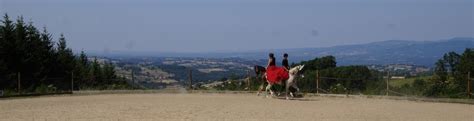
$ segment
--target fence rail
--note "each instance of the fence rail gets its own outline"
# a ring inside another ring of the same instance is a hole
[[[387,90],[391,93],[392,93],[402,96],[407,96],[409,95],[405,94],[391,90]]]
[[[398,90],[403,88],[398,87],[395,87],[391,86],[391,80],[392,82],[391,76],[389,72],[382,74],[382,78],[378,77],[379,81],[382,81],[376,84],[380,84],[378,89],[384,89],[384,94],[380,93],[377,95],[383,95],[388,96],[395,95],[393,96],[417,97],[422,95],[421,92],[416,92],[416,89],[410,90]],[[314,83],[310,84],[311,85],[315,84],[315,87],[306,88],[306,91],[310,91],[310,92],[314,91],[315,94],[326,93],[324,94],[329,94],[333,93],[331,89],[325,89],[321,88],[321,86],[322,82],[329,81],[364,81],[364,79],[350,78],[325,77],[320,75],[319,70],[316,70],[316,77]],[[466,75],[467,77],[467,88],[465,92],[460,92],[454,95],[450,95],[451,96],[460,97],[464,97],[471,98],[473,94],[474,95],[471,91],[472,84],[471,81],[474,80],[470,78],[470,72]],[[359,90],[352,90],[351,88],[345,87],[343,88],[349,90],[345,90],[347,95],[348,94],[353,93],[350,91],[361,91]],[[248,83],[246,88],[245,86],[245,89],[250,89],[250,85]],[[253,77],[248,74],[247,78],[251,78]],[[378,93],[379,90],[375,90],[375,93]],[[443,95],[445,96],[438,96],[440,97],[444,97],[449,95]],[[385,82],[386,83],[381,83],[381,82]],[[259,78],[256,79],[259,80]],[[327,87],[327,82],[326,85]],[[369,93],[372,94],[374,93]]]
[[[5,97],[10,97],[33,96],[46,95],[63,94],[72,94],[74,90],[78,90],[78,86],[80,85],[76,82],[79,77],[74,76],[74,73],[71,73],[70,77],[51,77],[41,78],[23,77],[21,73],[19,72],[15,74],[16,79],[8,80],[3,80],[4,83],[6,81],[13,85],[8,87],[4,86],[4,89],[0,88],[0,97],[4,98]],[[134,79],[133,72],[132,75],[132,79],[98,79],[104,81],[125,81],[134,88],[141,88]],[[88,81],[94,81],[93,79]],[[42,85],[47,87],[41,87]]]
[[[36,96],[51,95],[58,95],[69,94],[73,94],[73,92],[71,91],[66,91],[62,92],[58,92],[42,93],[24,93],[16,95],[12,95],[0,96],[0,98],[5,98],[20,97],[25,97]]]
[[[33,78],[23,78],[21,77],[21,73],[18,73],[17,80],[17,95],[42,95],[44,94],[40,94],[30,93],[22,91],[23,88],[21,82],[25,80],[63,80],[70,83],[70,89],[68,90],[62,90],[66,92],[59,92],[59,94],[68,93],[72,93],[74,90],[75,82],[75,78],[73,73],[71,74],[71,78],[69,79],[62,77],[40,78],[35,79]],[[338,81],[359,81],[364,79],[339,78],[333,77],[326,77],[320,76],[319,70],[318,69],[315,80],[316,82],[316,87],[312,87],[311,91],[315,91],[316,94],[322,93],[329,94],[331,93],[331,91],[320,88],[320,83],[323,81],[337,80]],[[400,96],[411,96],[410,94],[406,94],[390,89],[390,84],[389,86],[390,78],[390,73],[387,73],[387,78],[385,87],[385,96],[389,96],[392,94]],[[471,98],[472,95],[474,95],[471,91],[471,85],[470,71],[467,75],[467,87],[466,92],[461,92],[457,94],[456,95],[456,96],[467,95],[468,98]],[[194,89],[193,86],[192,71],[188,71],[188,76],[189,82],[187,83],[188,89]],[[132,79],[126,79],[127,83],[128,82],[134,86],[138,86],[137,82],[135,81],[133,71],[131,74]],[[6,93],[5,90],[0,90],[0,97],[5,97]],[[246,89],[250,90],[250,80],[248,80],[246,86],[248,86],[244,89]],[[122,79],[104,79],[102,80],[113,81],[120,80]],[[250,78],[250,72],[248,72],[246,76]],[[43,93],[46,94],[57,94],[53,92],[54,93]],[[378,85],[381,86],[382,88],[382,85]]]

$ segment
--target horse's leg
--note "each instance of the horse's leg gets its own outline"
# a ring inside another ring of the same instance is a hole
[[[288,93],[289,94],[291,94],[289,95],[293,97],[293,95],[290,91],[289,93],[289,87],[291,86],[287,85],[285,87],[285,96],[288,101],[289,99]]]
[[[270,93],[273,97],[273,93],[271,89],[272,85],[273,84],[268,83],[266,87],[266,91],[265,89],[266,93],[265,92],[266,96],[267,97],[268,97],[268,93],[270,90]]]
[[[284,90],[285,92],[284,88],[285,89],[287,81],[286,80],[282,80],[280,85],[282,85],[281,88],[278,88],[278,91],[279,95],[278,93],[279,97],[283,92]]]
[[[289,93],[289,89],[291,81],[291,79],[290,81],[291,77],[289,80],[286,81],[285,90],[285,95],[287,100],[289,100],[288,93]]]
[[[265,82],[267,82],[266,77],[266,73],[264,73],[261,77],[261,84],[259,88],[259,92],[257,93],[261,93],[263,91],[265,86]],[[268,92],[265,87],[265,94],[266,92],[265,96],[269,95],[268,94]]]
[[[298,88],[296,83],[295,82],[292,86],[295,90],[296,88],[296,92],[299,92],[300,89]]]
[[[270,90],[274,92],[276,96],[280,96],[281,91],[280,86],[276,86],[272,87],[273,89],[274,90],[270,89]],[[273,85],[282,85],[281,82],[278,82]]]
[[[290,90],[290,95],[291,97],[295,97],[297,92],[299,92],[299,89],[295,83],[294,83],[292,84],[291,84],[290,88],[292,88],[292,90]]]
[[[296,87],[297,89],[296,84],[295,80],[296,82],[295,77],[295,76],[290,75],[289,79],[287,80],[287,84],[286,88],[287,94],[289,93],[291,97],[295,97],[295,92],[294,94],[291,90],[290,92],[290,87],[295,88]],[[287,98],[288,100],[288,95]]]
[[[264,81],[260,81],[262,82],[258,89],[257,95],[258,97],[261,93],[263,91],[265,82]]]
[[[262,83],[259,87],[258,90],[257,95],[258,97],[261,93],[264,87],[264,83]]]

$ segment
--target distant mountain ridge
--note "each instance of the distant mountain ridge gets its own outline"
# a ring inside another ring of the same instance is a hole
[[[419,41],[397,40],[390,40],[365,44],[349,45],[336,46],[332,47],[316,48],[287,49],[283,49],[275,51],[278,56],[285,52],[289,54],[291,58],[296,62],[303,60],[307,60],[322,56],[329,55],[335,56],[338,63],[338,65],[358,65],[381,64],[408,64],[421,65],[430,67],[434,64],[436,60],[440,59],[445,53],[453,51],[461,54],[466,48],[474,48],[474,38],[454,38],[449,40],[429,41]],[[252,58],[252,55],[242,55],[243,58]]]
[[[390,64],[409,64],[426,66],[431,67],[434,65],[435,61],[441,58],[445,53],[453,51],[461,54],[466,48],[474,48],[474,38],[465,37],[465,38],[458,37],[446,40],[430,41],[390,40],[364,44],[348,45],[335,46],[331,47],[311,48],[279,49],[271,51],[267,50],[240,52],[227,52],[205,53],[164,53],[148,52],[144,53],[122,52],[112,52],[105,55],[106,56],[141,56],[164,57],[192,57],[215,58],[232,58],[230,57],[258,60],[267,58],[269,52],[274,52],[278,60],[280,60],[283,53],[289,53],[291,62],[298,62],[308,60],[327,55],[332,55],[336,57],[337,65],[360,65],[383,64],[381,65]]]

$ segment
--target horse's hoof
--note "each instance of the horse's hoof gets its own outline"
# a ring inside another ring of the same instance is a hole
[[[293,93],[290,93],[291,98],[292,97],[295,97]]]
[[[290,98],[288,97],[286,97],[286,100],[290,100]]]
[[[272,99],[273,98],[279,97],[275,94],[271,95]]]

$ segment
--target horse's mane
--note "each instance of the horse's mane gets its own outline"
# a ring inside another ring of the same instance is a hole
[[[298,66],[296,66],[290,69],[289,72],[289,73],[295,75],[293,74],[299,73],[297,72],[301,70],[299,69],[303,66],[300,65]]]

